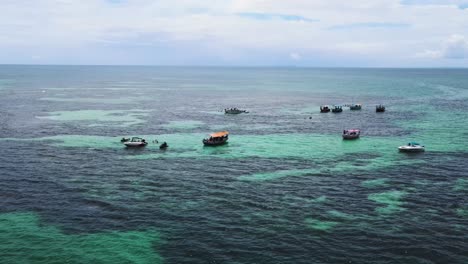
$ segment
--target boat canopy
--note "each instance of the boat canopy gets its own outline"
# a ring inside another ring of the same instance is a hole
[[[227,131],[219,131],[221,132],[217,132],[210,134],[211,135],[209,136],[214,138],[227,136],[230,133]]]
[[[419,143],[415,142],[409,142],[409,144],[414,145],[421,145]]]

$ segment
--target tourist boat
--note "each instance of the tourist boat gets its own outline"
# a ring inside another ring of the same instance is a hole
[[[221,131],[219,132],[213,133],[209,135],[210,136],[204,139],[203,140],[203,144],[206,146],[218,146],[227,143],[228,139],[229,132],[227,131]]]
[[[425,150],[425,146],[423,146],[415,142],[410,142],[406,145],[398,147],[399,151],[402,152],[413,152],[411,153],[418,152],[424,152]]]
[[[325,113],[330,112],[330,107],[327,105],[322,105],[324,106],[320,106],[320,111],[321,113]]]
[[[350,106],[350,110],[361,110],[362,109],[362,105],[360,104],[354,104]]]
[[[243,110],[236,108],[231,108],[229,109],[224,109],[225,114],[235,114],[248,113],[248,111],[247,110]]]
[[[333,113],[339,113],[343,111],[342,106],[339,106],[335,105],[332,110]]]
[[[377,105],[376,108],[376,112],[385,112],[385,106],[380,104],[381,105]]]
[[[351,129],[349,130],[344,130],[342,135],[343,139],[355,139],[359,138],[360,134],[360,130],[356,129]]]
[[[148,144],[145,139],[144,139],[137,137],[132,137],[130,140],[123,142],[124,145],[128,147],[143,147],[147,145]]]

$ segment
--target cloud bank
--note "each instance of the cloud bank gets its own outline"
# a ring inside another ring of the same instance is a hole
[[[184,0],[177,1],[161,0],[89,0],[83,1],[61,0],[43,0],[29,1],[27,5],[15,0],[2,0],[0,6],[0,63],[105,64],[196,65],[254,65],[339,66],[374,66],[397,67],[428,66],[468,66],[465,36],[468,36],[468,12],[466,0],[429,1],[409,0],[368,0],[346,1],[291,0],[287,1],[265,0],[228,0],[206,1]]]

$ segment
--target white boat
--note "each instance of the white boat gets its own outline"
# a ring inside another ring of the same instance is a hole
[[[130,140],[123,142],[124,145],[128,147],[143,147],[147,145],[147,144],[146,140],[138,137],[132,137]]]
[[[355,139],[359,138],[360,134],[360,130],[356,129],[351,129],[349,130],[344,130],[342,135],[343,139]]]
[[[398,147],[399,151],[402,152],[424,152],[425,150],[425,146],[423,146],[415,142],[411,142],[406,145]]]

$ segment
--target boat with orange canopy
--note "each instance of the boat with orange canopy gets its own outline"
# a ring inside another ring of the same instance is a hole
[[[203,144],[206,146],[218,146],[227,143],[228,139],[229,132],[227,131],[219,131],[221,132],[217,132],[210,134],[208,138],[203,139]]]

